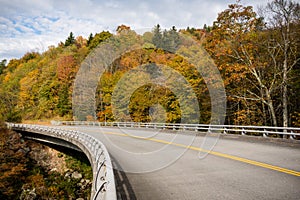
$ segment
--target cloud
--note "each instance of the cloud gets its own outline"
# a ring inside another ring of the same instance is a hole
[[[135,29],[151,28],[158,23],[164,28],[171,28],[174,24],[177,28],[196,27],[201,27],[205,24],[210,25],[217,17],[218,13],[227,8],[227,4],[235,3],[235,0],[192,0],[188,1],[172,0],[151,0],[147,1],[131,0],[126,1],[116,0],[73,0],[75,1],[60,0],[36,1],[32,0],[0,0],[1,7],[0,20],[0,60],[5,59],[18,58],[28,51],[43,51],[47,49],[49,45],[55,45],[65,40],[72,30],[75,36],[81,35],[87,38],[90,33],[96,33],[104,30],[115,31],[116,27],[121,24],[125,24],[130,26]],[[262,2],[254,0],[256,5]],[[244,0],[245,2],[250,4],[250,0]]]

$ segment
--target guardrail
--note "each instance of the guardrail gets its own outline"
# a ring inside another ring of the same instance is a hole
[[[279,137],[277,136],[285,137],[291,139],[300,139],[300,128],[294,127],[283,127],[261,126],[252,126],[230,125],[221,125],[199,124],[184,124],[162,123],[150,123],[128,122],[104,122],[82,121],[53,121],[52,123],[56,125],[78,125],[101,126],[120,127],[143,128],[165,129],[174,130],[202,131],[216,133],[229,134],[227,133],[246,135],[253,135],[267,137]]]
[[[58,138],[65,141],[73,144],[80,148],[87,156],[92,166],[93,172],[93,182],[91,199],[98,200],[116,200],[116,191],[114,178],[112,165],[109,154],[105,147],[100,141],[89,135],[82,132],[71,130],[65,130],[60,128],[44,126],[36,125],[7,123],[7,126],[13,130],[30,132],[45,135],[52,137]]]

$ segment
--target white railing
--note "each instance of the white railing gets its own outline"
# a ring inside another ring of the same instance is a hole
[[[90,161],[92,165],[93,172],[93,176],[92,199],[97,200],[116,200],[116,191],[114,178],[112,165],[109,154],[105,147],[100,141],[93,137],[89,135],[82,132],[71,130],[66,130],[54,127],[36,125],[20,124],[7,123],[7,126],[12,129],[18,131],[25,131],[30,133],[36,133],[60,139],[73,144],[80,148],[87,156]]]
[[[300,138],[300,128],[294,127],[283,127],[261,126],[252,126],[230,125],[221,125],[199,124],[185,124],[163,123],[150,123],[128,122],[104,122],[82,121],[53,121],[53,124],[60,125],[74,125],[81,126],[79,125],[100,126],[119,127],[142,128],[147,128],[176,130],[197,131],[227,134],[255,135],[266,137],[273,137],[280,136],[292,139],[296,139]]]

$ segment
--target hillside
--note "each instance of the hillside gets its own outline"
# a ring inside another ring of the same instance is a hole
[[[189,55],[194,50],[181,48],[182,42],[179,38],[189,37],[204,47],[216,65],[222,77],[227,99],[225,124],[283,126],[300,126],[300,105],[298,99],[300,92],[299,72],[300,68],[299,60],[300,54],[299,29],[300,25],[298,16],[291,14],[289,24],[269,26],[254,12],[252,7],[234,4],[220,13],[213,25],[200,28],[187,28],[183,30],[177,30],[174,26],[168,30],[162,30],[159,25],[155,26],[152,31],[139,35],[126,26],[119,26],[117,33],[113,34],[106,31],[90,35],[88,39],[79,36],[75,37],[71,31],[67,39],[56,46],[50,46],[44,53],[29,52],[19,59],[12,59],[7,65],[4,60],[1,64],[0,77],[0,120],[19,122],[26,120],[44,120],[48,121],[52,119],[73,120],[72,99],[75,78],[82,63],[91,53],[95,52],[99,44],[103,44],[110,38],[123,44],[127,42],[143,44],[143,48],[128,52],[117,59],[111,65],[99,79],[96,95],[96,116],[81,116],[79,120],[87,120],[110,121],[116,120],[111,102],[114,88],[125,74],[138,66],[149,66],[154,63],[161,66],[168,66],[182,75],[190,85],[198,101],[200,116],[194,123],[209,123],[211,115],[211,95],[204,79],[184,57],[172,52],[176,50],[181,51],[181,55]],[[159,117],[158,122],[180,122],[185,111],[180,110],[180,98],[170,89],[154,84],[150,84],[137,89],[130,99],[129,108],[129,114],[126,119],[136,121],[152,121],[150,110],[159,107],[165,117]],[[136,82],[144,77],[137,76],[131,82]],[[186,111],[193,112],[193,107],[187,107]],[[275,19],[284,19],[282,15]],[[285,39],[287,35],[283,34],[288,34],[289,42]],[[170,77],[170,82],[177,82]],[[290,13],[298,13],[294,10]]]
[[[0,166],[0,198],[5,199],[75,199],[79,198],[88,199],[91,193],[92,177],[92,171],[88,161],[79,160],[71,156],[70,151],[67,155],[56,150],[40,144],[30,141],[25,141],[16,133],[5,128],[5,126],[1,121],[0,126]]]

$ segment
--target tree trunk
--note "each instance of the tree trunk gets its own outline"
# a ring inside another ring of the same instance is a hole
[[[286,34],[283,30],[282,36],[283,35],[284,48],[284,52],[283,71],[283,86],[282,90],[283,112],[283,127],[288,127],[288,102],[287,97],[288,93],[287,89],[287,85],[288,79],[287,81],[288,71],[288,56],[290,44],[290,39],[289,41],[290,33],[290,22],[288,18],[286,20]],[[283,138],[287,138],[287,135],[283,135]],[[282,131],[287,132],[287,130],[284,130]]]
[[[266,112],[265,103],[262,101],[261,102],[262,109],[263,121],[263,125],[266,126],[267,125],[267,121]],[[264,98],[264,95],[263,90],[264,89],[260,88],[260,96],[263,101]]]
[[[288,62],[288,54],[290,42],[289,39],[289,34],[290,30],[289,25],[289,20],[287,20],[287,23],[286,34],[282,33],[283,34],[284,48],[284,52],[283,71],[283,84],[282,88],[283,108],[283,127],[287,127],[288,125],[288,106],[287,97],[288,93],[287,88],[287,84]]]
[[[283,92],[282,90],[283,106],[283,127],[288,127],[288,108],[287,97],[288,93],[287,88],[287,82],[286,84],[287,78],[287,66],[286,59],[284,63],[283,76],[283,84],[282,88]]]
[[[287,74],[288,70],[287,63],[287,49],[285,52],[285,58],[283,66],[283,78],[282,93],[283,111],[283,127],[288,127],[288,106],[287,97],[288,93],[287,88]],[[287,135],[283,135],[283,138],[287,138]],[[286,128],[283,132],[287,132]]]
[[[275,111],[273,104],[273,102],[270,94],[268,90],[266,88],[267,103],[268,106],[270,111],[273,123],[273,126],[277,126],[277,121]]]

